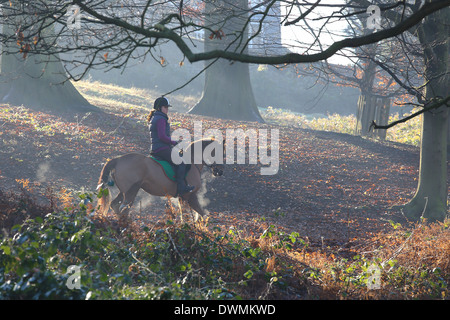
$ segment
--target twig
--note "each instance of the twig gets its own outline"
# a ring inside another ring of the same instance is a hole
[[[175,252],[180,256],[184,263],[186,263],[186,261],[179,251],[178,250],[168,230],[168,228],[165,229],[166,232],[169,237],[169,238],[173,245]]]
[[[130,252],[130,253],[132,257],[140,266],[140,267],[144,269],[148,272],[154,276],[159,278],[161,281],[165,281],[164,280],[161,276],[154,272],[150,269],[148,268],[146,264],[137,258],[134,253]]]
[[[417,229],[422,225],[423,217],[425,213],[427,207],[428,201],[428,197],[425,197],[425,205],[422,214],[420,218],[420,222],[418,226],[413,230],[409,236],[402,245],[399,246],[399,247],[389,259],[381,263],[382,268],[383,267],[390,261],[396,258],[401,252],[404,248],[408,242],[412,237]]]
[[[106,134],[105,137],[106,137],[113,134],[121,127],[125,120],[125,119],[129,117],[131,113],[130,113],[126,115],[122,118],[122,120],[116,128],[112,131]]]
[[[220,58],[216,58],[210,63],[206,66],[193,77],[192,78],[182,85],[164,94],[163,96],[167,96],[171,94],[184,88],[185,87],[197,78],[205,71],[215,63]]]

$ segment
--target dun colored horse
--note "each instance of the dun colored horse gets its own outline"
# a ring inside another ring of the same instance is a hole
[[[142,189],[151,195],[176,197],[177,183],[168,178],[163,169],[156,161],[149,157],[138,153],[129,153],[108,161],[103,168],[99,180],[97,189],[108,189],[108,185],[115,184],[119,190],[117,197],[111,202],[110,192],[104,192],[98,203],[98,213],[102,215],[106,214],[110,206],[119,217],[119,221],[126,221],[128,218],[128,212],[132,205],[139,190]],[[205,148],[213,142],[219,142],[213,139],[203,139],[191,143],[186,150],[187,154],[191,156],[191,167],[186,176],[186,182],[196,188],[193,191],[182,196],[181,199],[186,202],[194,211],[203,216],[205,213],[200,204],[198,199],[197,194],[201,186],[201,173],[204,165],[210,167],[214,176],[219,176],[223,174],[223,164],[206,164],[203,159],[201,164],[194,164],[194,150],[201,146],[202,154]]]

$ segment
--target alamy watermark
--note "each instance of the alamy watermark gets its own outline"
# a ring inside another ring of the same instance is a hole
[[[180,128],[173,131],[171,135],[173,140],[181,140],[177,147],[172,149],[172,161],[176,164],[184,163],[190,164],[193,160],[194,164],[200,164],[204,161],[207,164],[245,164],[261,164],[260,175],[273,175],[277,173],[279,169],[279,129],[250,129],[244,130],[240,128],[236,129],[225,129],[225,136],[220,129],[209,129],[203,131],[202,121],[194,121],[193,138],[188,130]],[[191,142],[214,136],[214,142],[209,145],[203,150],[196,144],[193,151],[187,148]],[[182,154],[178,153],[180,149],[184,150]],[[246,155],[248,149],[248,160]],[[224,151],[227,156],[224,158]]]
[[[82,15],[81,10],[79,6],[75,4],[74,4],[70,6],[69,6],[66,14],[68,15],[67,23],[67,27],[71,30],[75,29],[77,30],[81,29],[81,21]]]
[[[77,30],[81,29],[81,20],[83,15],[80,8],[77,4],[73,4],[68,7],[66,14],[68,16],[67,23],[67,27],[71,30],[75,29]],[[366,11],[369,15],[366,21],[366,27],[369,29],[381,30],[381,10],[379,6],[375,5],[370,5]]]
[[[380,8],[376,5],[371,5],[367,8],[366,12],[370,15],[367,19],[366,22],[366,27],[369,29],[381,30],[381,12]]]
[[[81,289],[81,267],[76,265],[70,265],[67,270],[67,274],[71,274],[68,278],[66,282],[66,284],[67,288],[72,289],[70,290],[77,289]]]
[[[369,276],[367,280],[367,289],[370,290],[377,290],[381,288],[381,271],[380,267],[374,264],[373,264],[368,267],[367,272]]]

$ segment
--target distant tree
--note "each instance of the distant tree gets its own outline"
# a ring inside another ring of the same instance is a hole
[[[385,138],[386,130],[373,130],[373,121],[380,125],[387,125],[391,106],[391,99],[399,106],[410,106],[421,93],[414,88],[419,84],[419,79],[421,75],[418,71],[421,65],[420,60],[404,56],[411,53],[406,51],[411,49],[405,47],[403,42],[406,35],[402,35],[401,39],[392,38],[381,41],[377,43],[358,48],[346,53],[347,58],[352,61],[353,65],[341,65],[331,64],[325,61],[315,68],[317,74],[322,78],[337,85],[355,87],[361,90],[357,105],[355,134],[365,136]],[[375,31],[367,26],[367,17],[359,15],[350,15],[347,19],[349,26],[345,32],[349,36],[367,35]],[[350,8],[349,14],[353,13],[358,9]],[[404,110],[397,109],[403,114]],[[412,108],[402,108],[408,110]]]
[[[38,8],[14,2],[10,5],[2,8],[5,15],[3,22],[3,39],[8,40],[4,42],[1,55],[0,92],[0,102],[15,105],[22,105],[36,108],[45,109],[79,111],[91,111],[95,109],[75,88],[68,78],[57,53],[49,54],[45,52],[31,52],[31,46],[35,46],[40,39],[36,35],[32,38],[26,37],[28,15],[32,15]],[[53,25],[43,20],[39,33],[43,39],[55,37]]]
[[[199,102],[191,109],[190,113],[229,119],[257,121],[262,122],[263,120],[258,110],[250,80],[249,64],[240,63],[218,58],[211,66],[211,61],[206,61],[205,82],[203,94]],[[246,46],[248,39],[248,0],[224,0],[220,1],[205,1],[204,19],[210,22],[209,28],[213,30],[204,32],[204,51],[209,52],[215,50],[228,50],[245,53],[249,51]]]

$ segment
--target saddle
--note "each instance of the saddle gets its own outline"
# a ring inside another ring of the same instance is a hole
[[[176,182],[176,176],[175,165],[154,155],[151,155],[150,158],[156,162],[162,167],[163,171],[167,177],[169,179],[175,182]],[[186,177],[191,167],[191,165],[187,163],[185,173],[185,177]]]

